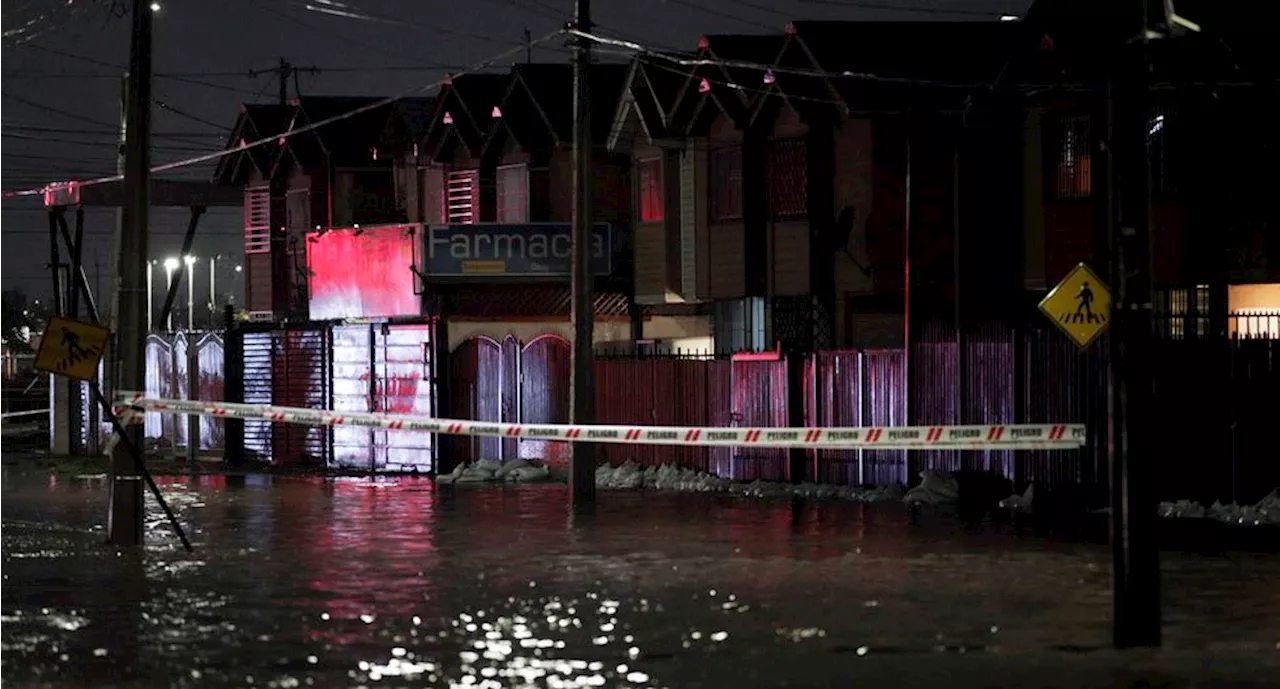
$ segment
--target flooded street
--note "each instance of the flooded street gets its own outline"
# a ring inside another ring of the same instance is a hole
[[[568,517],[566,486],[436,487],[428,479],[345,479],[201,476],[158,478],[196,547],[185,554],[149,497],[149,547],[141,560],[103,546],[106,484],[5,470],[3,481],[3,674],[5,687],[156,686],[352,687],[359,686],[650,686],[677,687],[822,686],[1128,686],[1128,682],[1180,680],[1175,686],[1276,686],[1280,681],[1280,554],[1164,552],[1165,649],[1120,654],[1110,650],[1110,550],[1104,545],[1042,540],[1015,533],[1009,525],[962,526],[944,515],[926,515],[913,524],[902,506],[761,501],[718,495],[601,492],[594,513]]]

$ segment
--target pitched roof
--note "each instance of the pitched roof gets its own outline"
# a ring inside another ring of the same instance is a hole
[[[756,68],[725,64],[723,62],[746,62],[758,64],[772,64],[778,57],[784,44],[784,35],[719,35],[705,36],[701,39],[697,57],[711,62],[690,68],[673,109],[672,121],[679,130],[686,131],[709,123],[713,113],[724,112],[744,125],[754,100],[761,94],[760,71]],[[704,93],[701,87],[704,79],[707,87]]]
[[[230,149],[240,145],[276,136],[286,130],[292,117],[293,107],[289,105],[271,104],[241,104],[240,112],[223,148]],[[279,150],[274,144],[265,144],[245,151],[240,151],[225,156],[218,161],[213,177],[215,183],[236,186],[246,183],[250,165],[264,175],[269,174]]]
[[[436,98],[436,106],[428,124],[424,130],[421,140],[430,155],[437,156],[451,133],[458,136],[468,149],[479,150],[482,146],[492,122],[491,114],[493,106],[498,104],[506,90],[509,78],[508,74],[488,73],[470,73],[454,77],[441,88]],[[447,113],[451,122],[444,121]]]
[[[513,77],[522,83],[540,110],[544,113],[556,140],[562,143],[572,142],[573,118],[573,66],[568,64],[524,64],[515,66],[512,71]],[[588,82],[591,126],[593,141],[602,142],[608,137],[615,108],[624,88],[629,64],[594,63],[591,67]]]

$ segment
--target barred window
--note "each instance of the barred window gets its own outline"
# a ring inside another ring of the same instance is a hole
[[[768,141],[766,163],[768,208],[770,217],[776,220],[802,218],[807,215],[807,173],[805,140],[801,138],[785,138]]]
[[[1089,198],[1092,194],[1091,161],[1091,140],[1090,119],[1087,115],[1071,114],[1057,117],[1053,130],[1051,167],[1052,173],[1051,186],[1053,198],[1064,199]]]
[[[474,170],[449,171],[446,178],[446,218],[449,224],[471,224],[479,221],[476,203],[478,199],[478,171]]]

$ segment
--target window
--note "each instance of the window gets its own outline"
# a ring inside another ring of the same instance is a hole
[[[478,221],[476,205],[477,198],[478,174],[476,170],[450,171],[446,176],[445,190],[446,194],[446,219],[449,224],[471,224]]]
[[[1173,288],[1157,289],[1153,291],[1153,313],[1158,337],[1170,339],[1186,339],[1206,336],[1209,332],[1210,291],[1208,285],[1198,285],[1192,290],[1185,288]]]
[[[1064,115],[1057,118],[1054,129],[1055,135],[1055,144],[1052,167],[1054,178],[1050,181],[1054,199],[1090,198],[1092,192],[1091,185],[1091,145],[1090,122],[1088,115]]]
[[[498,198],[497,219],[498,223],[516,224],[528,222],[529,212],[528,185],[529,178],[527,165],[520,164],[498,167],[496,177],[497,194]]]
[[[740,218],[742,214],[742,152],[740,147],[728,147],[710,151],[709,170],[711,198],[710,208],[712,220],[723,220]]]
[[[807,215],[807,166],[805,141],[801,138],[772,139],[768,144],[766,161],[767,181],[767,198],[770,217],[776,220],[802,218]]]
[[[246,189],[244,197],[244,245],[246,254],[270,253],[270,205],[271,201],[269,187],[255,187]]]
[[[715,348],[717,352],[757,352],[767,350],[769,311],[765,299],[757,296],[731,300],[717,300],[714,305],[714,332]]]
[[[664,198],[662,182],[662,158],[656,158],[636,160],[639,216],[640,222],[661,222],[664,218]]]

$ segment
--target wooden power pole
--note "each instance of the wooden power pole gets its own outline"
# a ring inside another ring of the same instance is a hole
[[[133,0],[129,71],[127,77],[127,88],[122,219],[118,261],[119,281],[116,351],[118,362],[117,390],[145,391],[144,353],[147,315],[145,266],[148,249],[150,115],[152,71],[152,11],[147,0]],[[134,546],[141,545],[143,540],[143,478],[133,452],[144,447],[142,424],[130,424],[123,429],[126,435],[113,447],[111,460],[108,538],[112,544]]]
[[[593,344],[594,314],[592,259],[592,216],[591,212],[592,150],[589,103],[589,73],[591,66],[591,43],[587,37],[578,35],[574,60],[573,146],[573,178],[571,308],[573,339],[571,379],[571,415],[573,424],[589,424],[594,422]],[[595,497],[595,446],[589,442],[573,442],[571,454],[570,485],[573,505],[593,504]],[[591,31],[590,0],[576,0],[575,26],[580,33]]]

